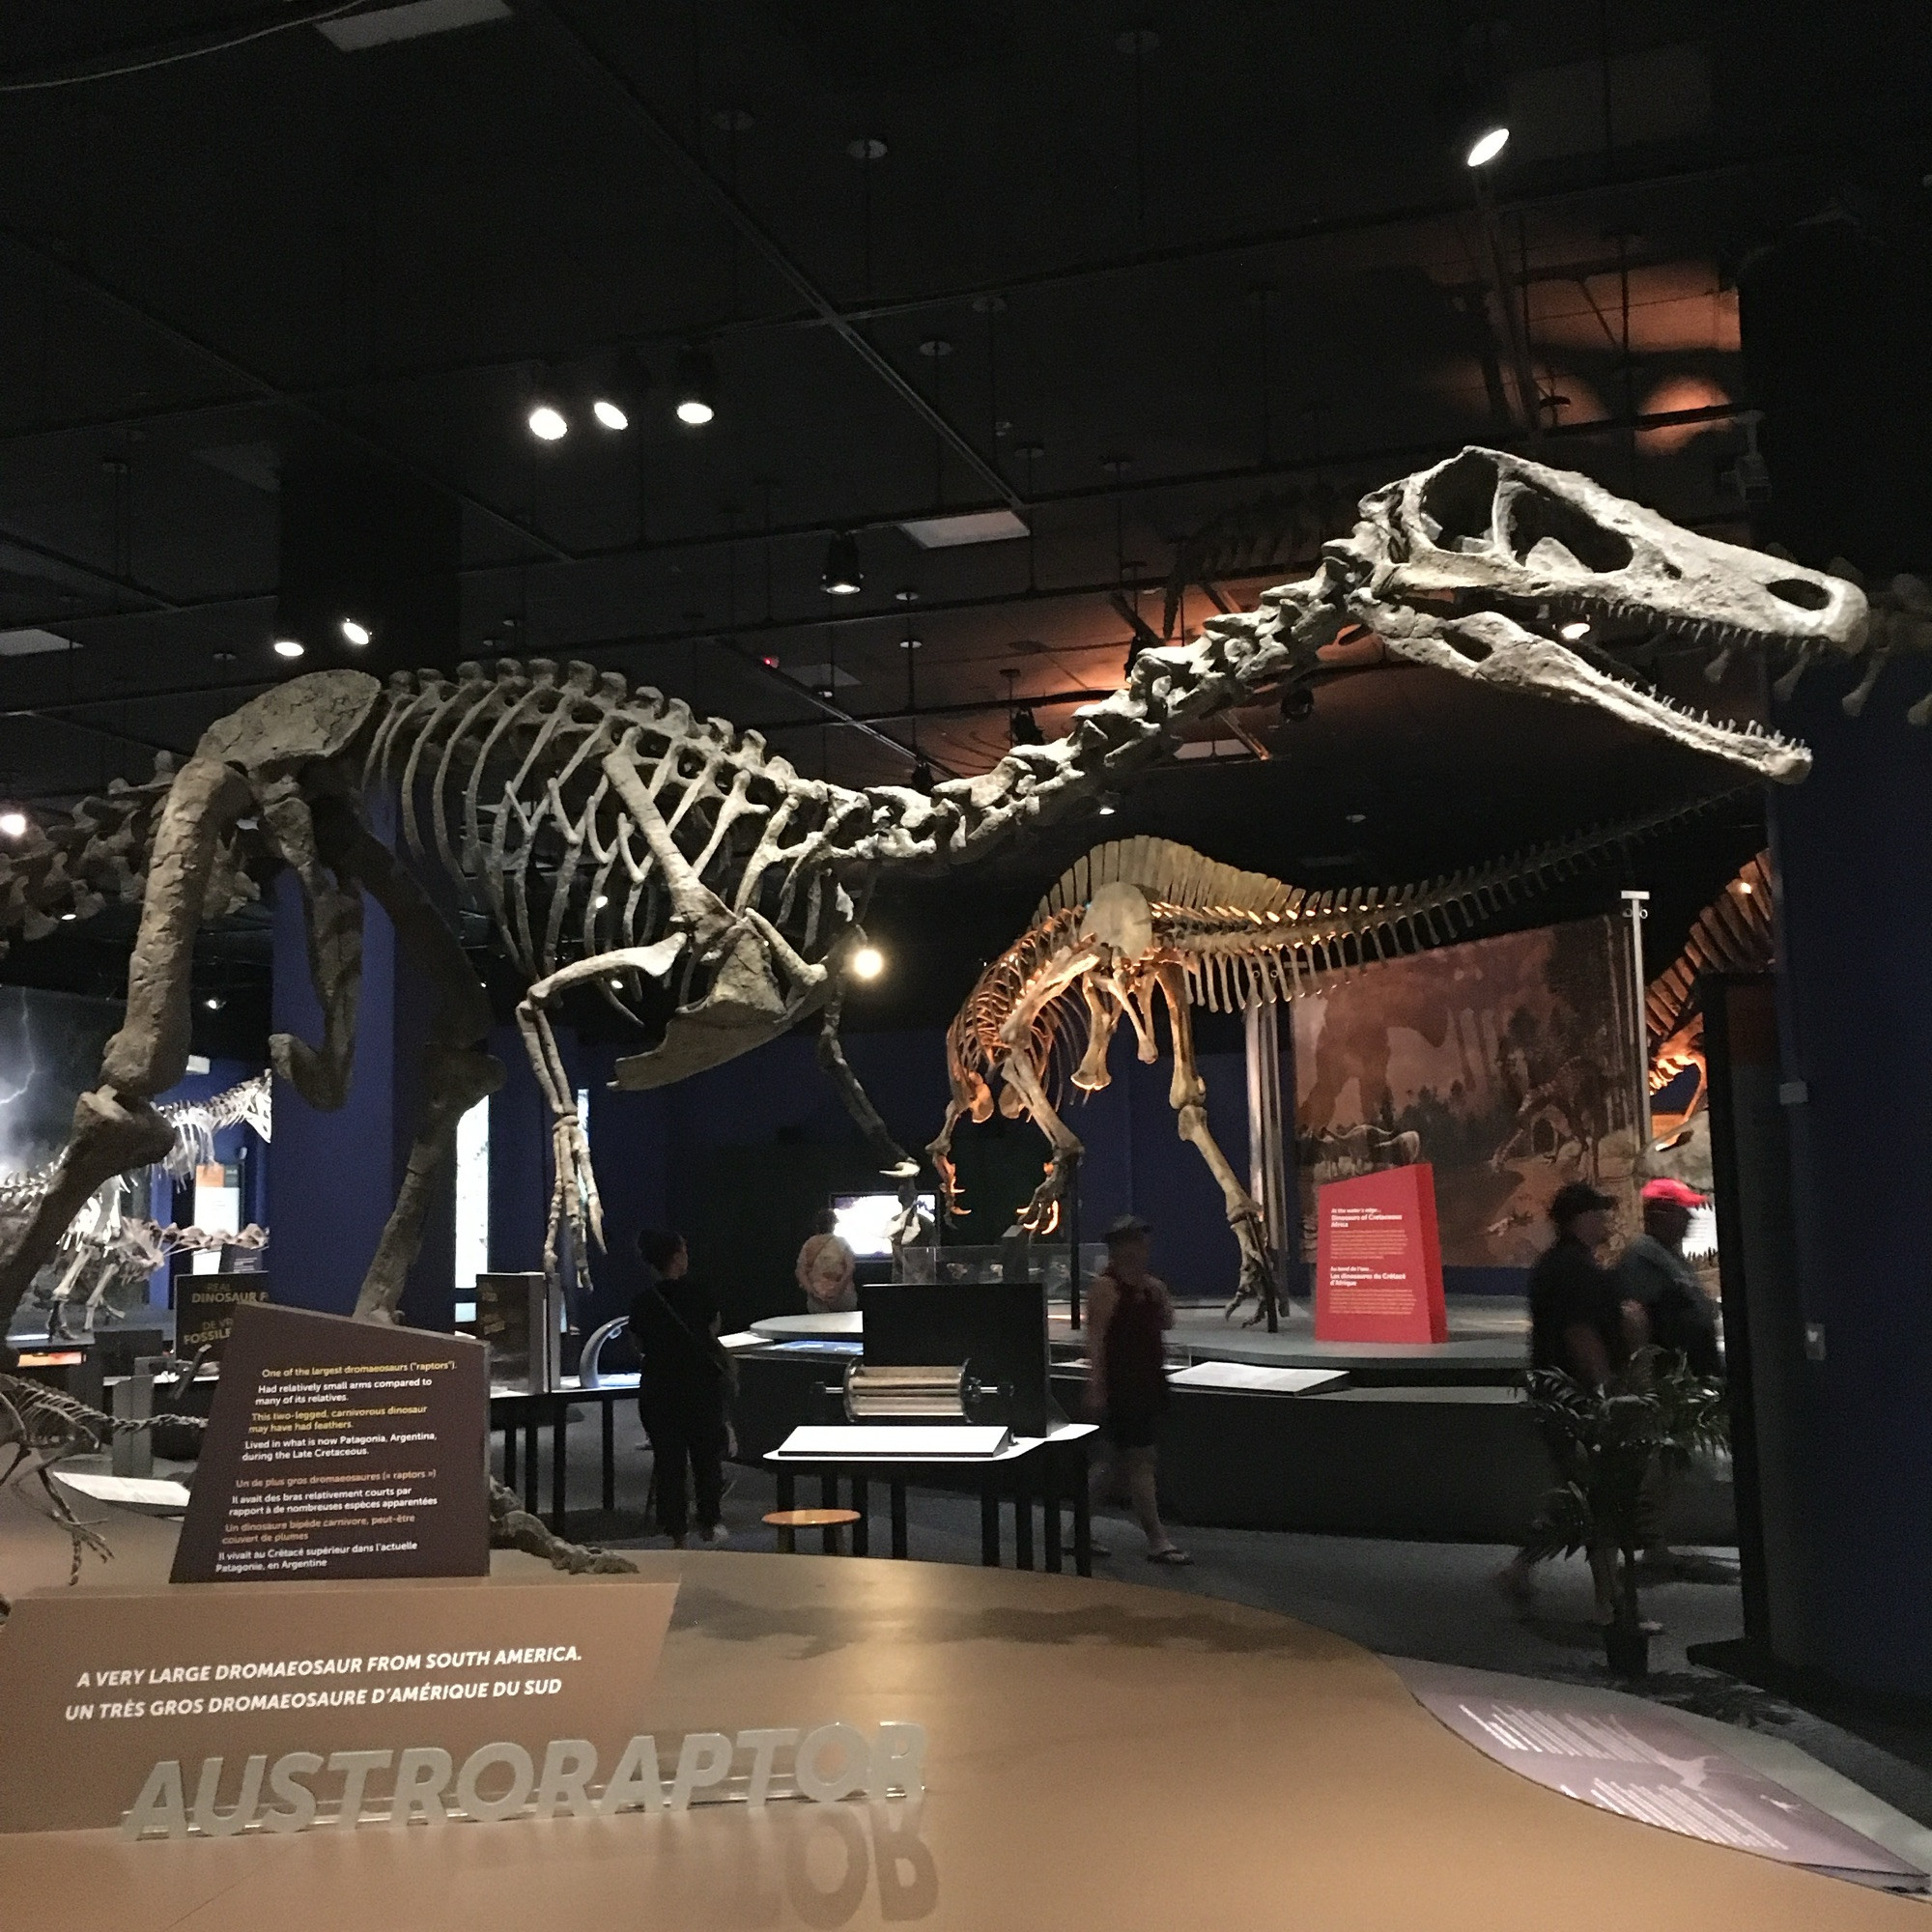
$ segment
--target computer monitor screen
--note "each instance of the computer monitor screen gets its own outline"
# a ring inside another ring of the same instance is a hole
[[[833,1200],[835,1230],[860,1260],[888,1258],[892,1253],[890,1233],[901,1210],[896,1193],[836,1195]],[[923,1192],[917,1198],[929,1225],[936,1208],[936,1195]]]

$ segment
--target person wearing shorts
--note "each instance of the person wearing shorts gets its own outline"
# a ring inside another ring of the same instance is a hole
[[[1131,1213],[1115,1221],[1107,1232],[1108,1263],[1089,1286],[1089,1413],[1100,1425],[1101,1456],[1092,1474],[1092,1493],[1097,1506],[1123,1490],[1148,1542],[1148,1561],[1179,1566],[1192,1561],[1169,1537],[1158,1516],[1156,1435],[1167,1401],[1164,1336],[1174,1323],[1173,1302],[1165,1285],[1149,1271],[1151,1229]]]

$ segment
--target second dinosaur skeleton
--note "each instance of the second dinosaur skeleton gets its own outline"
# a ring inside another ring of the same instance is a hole
[[[436,902],[364,820],[364,797],[393,799],[411,848],[436,857],[457,892],[487,907],[503,949],[532,982],[518,1014],[554,1116],[557,1238],[596,1237],[596,1191],[550,1019],[557,996],[578,983],[662,1026],[657,1042],[618,1063],[620,1087],[662,1086],[748,1052],[831,1002],[872,885],[882,873],[973,863],[1022,831],[1059,818],[1172,750],[1183,729],[1321,667],[1321,650],[1350,625],[1373,630],[1392,657],[1508,692],[1585,704],[1759,779],[1798,780],[1809,754],[1774,733],[1683,711],[1639,680],[1659,648],[1859,649],[1866,616],[1861,593],[1835,579],[1688,532],[1584,479],[1502,452],[1474,449],[1368,496],[1352,533],[1326,543],[1312,576],[1267,592],[1257,611],[1211,617],[1195,640],[1141,651],[1122,685],[1050,744],[1014,747],[987,773],[921,791],[892,784],[854,789],[804,778],[757,738],[608,672],[533,662],[391,678],[335,669],[295,678],[213,724],[166,787],[126,793],[116,813],[91,804],[0,866],[0,923],[31,933],[116,895],[142,900],[125,1019],[39,1208],[0,1244],[0,1317],[8,1317],[77,1209],[110,1175],[163,1158],[174,1137],[153,1101],[182,1075],[186,1057],[194,930],[285,867],[303,894],[323,1037],[273,1037],[273,1066],[315,1107],[342,1104],[354,1050],[364,894],[377,900],[442,1000],[425,1046],[425,1108],[398,1200],[363,1280],[357,1313],[393,1321],[439,1168],[450,1157],[458,1118],[502,1079],[484,1043],[492,1016],[482,988]]]
[[[1044,897],[1027,933],[986,968],[948,1032],[950,1097],[944,1123],[928,1150],[950,1212],[961,1212],[951,1144],[959,1120],[1029,1117],[1051,1144],[1046,1172],[1018,1224],[1032,1234],[1057,1229],[1084,1150],[1049,1095],[1058,1063],[1074,1089],[1091,1094],[1109,1085],[1108,1053],[1121,1020],[1131,1026],[1142,1064],[1157,1060],[1156,994],[1167,1012],[1174,1066],[1169,1094],[1180,1136],[1198,1150],[1219,1187],[1240,1253],[1239,1278],[1228,1314],[1252,1299],[1256,1321],[1278,1326],[1279,1305],[1262,1210],[1208,1130],[1206,1088],[1193,1042],[1191,1008],[1230,1012],[1292,1000],[1377,961],[1462,940],[1515,902],[1690,817],[1712,801],[1698,801],[1557,841],[1426,883],[1314,892],[1219,864],[1183,845],[1150,837],[1101,845],[1078,861]]]

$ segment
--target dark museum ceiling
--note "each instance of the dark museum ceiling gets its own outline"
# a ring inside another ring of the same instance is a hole
[[[1120,678],[1134,617],[1159,631],[1179,543],[1255,508],[1251,547],[1196,573],[1179,628],[1296,572],[1337,504],[1474,440],[1524,446],[1504,301],[1524,321],[1545,460],[1580,469],[1698,528],[1747,533],[1731,469],[1745,439],[1733,270],[1747,252],[1846,193],[1905,125],[1881,76],[1925,71],[1910,12],[1731,4],[1083,5],[428,0],[484,22],[350,52],[307,20],[321,6],[13,0],[0,45],[0,794],[50,806],[188,747],[213,716],[293,668],[272,656],[291,501],[369,485],[448,526],[436,568],[460,587],[433,646],[384,630],[364,653],[319,636],[299,668],[585,655],[765,732],[806,771],[902,781],[914,741],[943,773],[983,770],[1005,748],[1015,697],[1051,732]],[[889,895],[878,922],[911,967],[872,996],[872,1018],[937,1020],[1062,865],[1103,832],[1162,831],[1236,863],[1325,884],[1437,871],[1646,805],[1701,776],[1579,712],[1511,708],[1418,670],[1368,670],[1325,684],[1308,720],[1251,713],[1236,735],[1140,785],[1114,818],[1066,827],[965,881]],[[1653,887],[1660,952],[1763,836],[1747,796],[1564,902],[1600,906],[1620,882]],[[523,419],[539,388],[578,405],[628,350],[654,378],[624,431],[537,443]],[[1458,136],[1489,99],[1515,130],[1495,179],[1497,256],[1488,249]],[[926,551],[898,527],[914,518],[1004,508],[1030,537]],[[113,978],[126,937],[106,925],[10,975]],[[673,374],[694,342],[716,362],[716,420],[696,431],[672,420]],[[828,540],[857,533],[865,585],[844,599],[819,588]],[[259,979],[264,932],[213,936],[207,970]],[[265,26],[283,30],[199,59],[167,57]],[[9,637],[37,629],[61,641],[24,656]],[[1758,703],[1743,677],[1718,702]]]

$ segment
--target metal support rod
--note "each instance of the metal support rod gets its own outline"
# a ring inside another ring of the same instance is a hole
[[[1285,1154],[1279,1052],[1278,1007],[1264,1000],[1246,1008],[1243,1014],[1248,1107],[1250,1192],[1262,1208],[1264,1236],[1277,1281],[1285,1283],[1288,1241],[1288,1175]]]
[[[1634,979],[1633,983],[1634,1022],[1637,1075],[1636,1123],[1639,1129],[1637,1170],[1640,1177],[1648,1172],[1652,1132],[1648,1071],[1649,1060],[1645,998],[1646,982],[1642,927],[1650,896],[1648,891],[1624,890],[1621,895],[1629,925]]]

